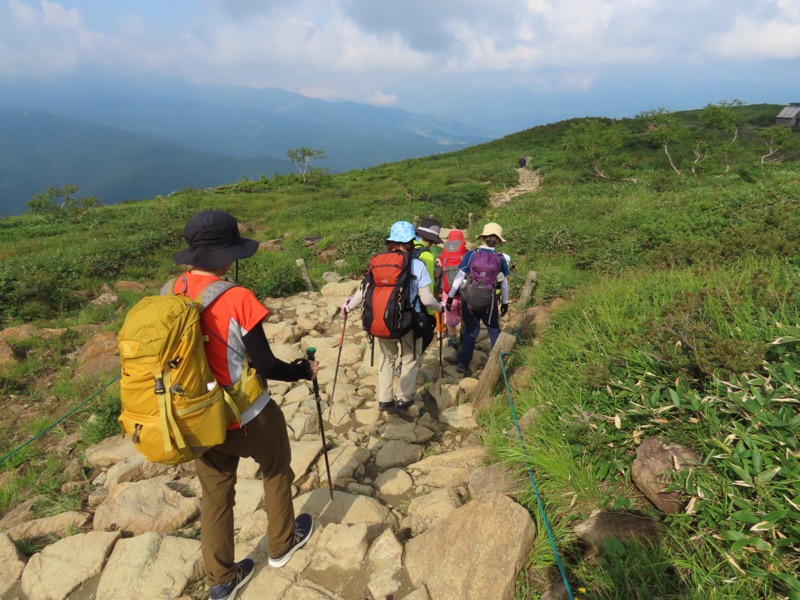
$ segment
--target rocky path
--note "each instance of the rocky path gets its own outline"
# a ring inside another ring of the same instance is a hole
[[[517,576],[530,554],[536,531],[531,515],[514,499],[527,485],[491,463],[482,444],[475,409],[467,399],[479,379],[460,377],[453,366],[454,351],[444,346],[442,378],[439,374],[439,348],[434,341],[422,359],[415,405],[404,415],[387,415],[377,409],[377,371],[370,363],[370,349],[357,312],[348,318],[343,347],[338,348],[343,323],[336,315],[344,297],[353,293],[358,281],[329,283],[319,292],[308,292],[288,299],[266,300],[272,316],[265,328],[275,353],[288,361],[303,355],[308,346],[317,348],[325,434],[335,493],[329,498],[316,405],[308,382],[270,382],[270,392],[285,413],[292,443],[296,512],[311,512],[317,522],[311,541],[280,571],[267,566],[263,491],[254,462],[240,463],[235,512],[237,560],[248,556],[256,561],[255,575],[237,599],[388,599],[429,600],[513,598]],[[85,486],[89,508],[36,519],[29,501],[0,518],[0,598],[9,600],[82,599],[205,598],[198,513],[200,489],[191,464],[169,467],[145,462],[127,440],[115,436],[88,450],[69,486]],[[479,339],[471,371],[479,376],[490,349],[485,330]],[[42,551],[25,558],[13,542],[24,539],[48,543]],[[334,399],[330,397],[338,353],[342,352]],[[519,322],[512,310],[506,323]]]
[[[519,182],[517,186],[492,195],[490,202],[493,207],[501,206],[505,204],[513,198],[521,194],[537,190],[540,187],[541,175],[539,171],[526,168],[516,168],[519,178]],[[530,163],[530,157],[526,157],[529,165]]]

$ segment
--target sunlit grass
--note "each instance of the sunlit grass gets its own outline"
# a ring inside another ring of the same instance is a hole
[[[506,398],[478,417],[493,458],[509,466],[527,487],[518,498],[539,525],[533,551],[518,584],[516,598],[536,597],[557,563],[539,506],[540,499],[577,598],[772,598],[792,591],[798,545],[786,503],[800,504],[794,480],[783,473],[765,481],[780,458],[775,452],[797,438],[796,422],[765,438],[766,424],[739,422],[736,403],[720,389],[720,382],[742,377],[765,422],[784,417],[759,404],[767,394],[759,376],[792,388],[792,345],[778,349],[769,343],[799,324],[800,213],[797,209],[798,164],[790,161],[764,169],[745,152],[728,173],[713,161],[679,178],[670,172],[659,150],[632,138],[616,170],[627,175],[615,181],[592,180],[571,166],[562,140],[574,122],[536,128],[462,151],[314,178],[307,186],[291,175],[209,190],[184,190],[167,198],[92,209],[79,221],[48,221],[26,217],[0,220],[0,317],[5,325],[39,322],[68,329],[59,339],[12,342],[16,363],[0,370],[0,390],[35,404],[53,395],[66,410],[93,396],[106,381],[72,380],[74,353],[97,328],[114,331],[128,309],[143,293],[120,292],[113,307],[89,306],[105,285],[126,279],[144,283],[151,294],[179,270],[171,256],[183,245],[182,226],[195,211],[222,207],[236,214],[245,235],[261,241],[276,240],[281,250],[264,251],[240,265],[240,281],[262,296],[283,296],[305,289],[294,260],[304,258],[317,288],[329,269],[358,279],[394,221],[434,216],[446,227],[463,228],[471,242],[488,219],[502,224],[517,269],[510,283],[516,302],[528,271],[538,271],[538,286],[529,304],[565,303],[536,329],[536,341],[520,339],[509,362],[510,371],[525,370],[529,379],[513,399],[517,418],[533,410],[537,415],[519,440]],[[638,442],[645,436],[656,436],[704,450],[705,468],[674,483],[692,491],[705,484],[708,495],[692,515],[661,516],[637,494],[630,479],[630,466]],[[46,499],[36,510],[53,513],[81,501],[77,492],[62,504],[59,497],[66,460],[31,444],[0,467],[11,474],[0,491],[0,511],[39,493]],[[583,556],[572,523],[598,510],[636,512],[665,524],[667,533],[656,546],[609,545],[601,556]],[[78,411],[82,437],[78,451],[117,432],[118,397],[105,390]],[[528,155],[543,173],[542,188],[495,209],[489,206],[489,195],[517,184],[516,158]],[[776,524],[774,541],[729,522],[737,502],[750,502],[752,514]],[[705,444],[730,448],[720,456],[759,480],[759,495],[749,499],[731,488],[729,469]],[[3,437],[34,435],[58,415],[33,419]],[[690,156],[691,147],[676,145],[675,157]],[[315,246],[305,242],[310,235],[322,237]],[[53,434],[74,430],[74,421]],[[40,386],[43,371],[52,379]],[[728,544],[730,560],[719,550]]]

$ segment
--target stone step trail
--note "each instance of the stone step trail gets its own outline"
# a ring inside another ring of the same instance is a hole
[[[353,293],[358,281],[327,283],[320,292],[306,292],[290,298],[265,300],[271,314],[265,330],[275,355],[290,361],[315,346],[334,499],[329,496],[316,403],[309,382],[269,382],[270,393],[286,416],[292,446],[296,513],[310,512],[317,522],[311,539],[282,570],[267,567],[263,490],[254,461],[240,461],[234,513],[237,561],[249,556],[257,562],[253,578],[236,598],[439,600],[513,598],[517,577],[530,553],[537,530],[530,514],[513,499],[526,488],[527,481],[513,478],[500,465],[491,465],[480,438],[475,409],[467,399],[479,380],[456,373],[454,349],[443,347],[443,377],[439,379],[439,351],[436,340],[422,358],[414,406],[404,414],[385,414],[377,409],[377,371],[370,364],[370,348],[356,314],[348,319],[337,373],[342,322],[337,315],[343,299]],[[0,598],[8,600],[186,598],[205,598],[198,515],[200,488],[191,463],[170,467],[146,462],[125,438],[116,435],[87,450],[85,462],[93,471],[86,509],[43,519],[33,519],[30,507],[16,509],[0,519]],[[58,539],[27,559],[15,548],[14,539]],[[484,331],[478,341],[471,371],[479,375],[490,349]],[[336,376],[336,398],[328,396]]]

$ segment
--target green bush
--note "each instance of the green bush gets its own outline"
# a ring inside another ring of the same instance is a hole
[[[349,267],[349,274],[354,275],[359,275],[364,273],[368,266],[370,258],[375,254],[385,248],[385,240],[388,234],[388,230],[382,231],[360,231],[348,234],[343,237],[338,245],[335,257],[346,261]]]
[[[240,263],[239,274],[239,282],[244,286],[252,290],[258,298],[288,296],[305,290],[305,283],[301,273],[293,258],[284,254],[265,252],[259,252],[252,257]]]

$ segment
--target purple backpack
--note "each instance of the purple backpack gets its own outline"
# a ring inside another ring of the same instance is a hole
[[[495,303],[495,295],[497,280],[502,268],[503,256],[494,251],[476,250],[470,260],[465,282],[461,288],[461,294],[471,310],[478,312],[489,310]]]

